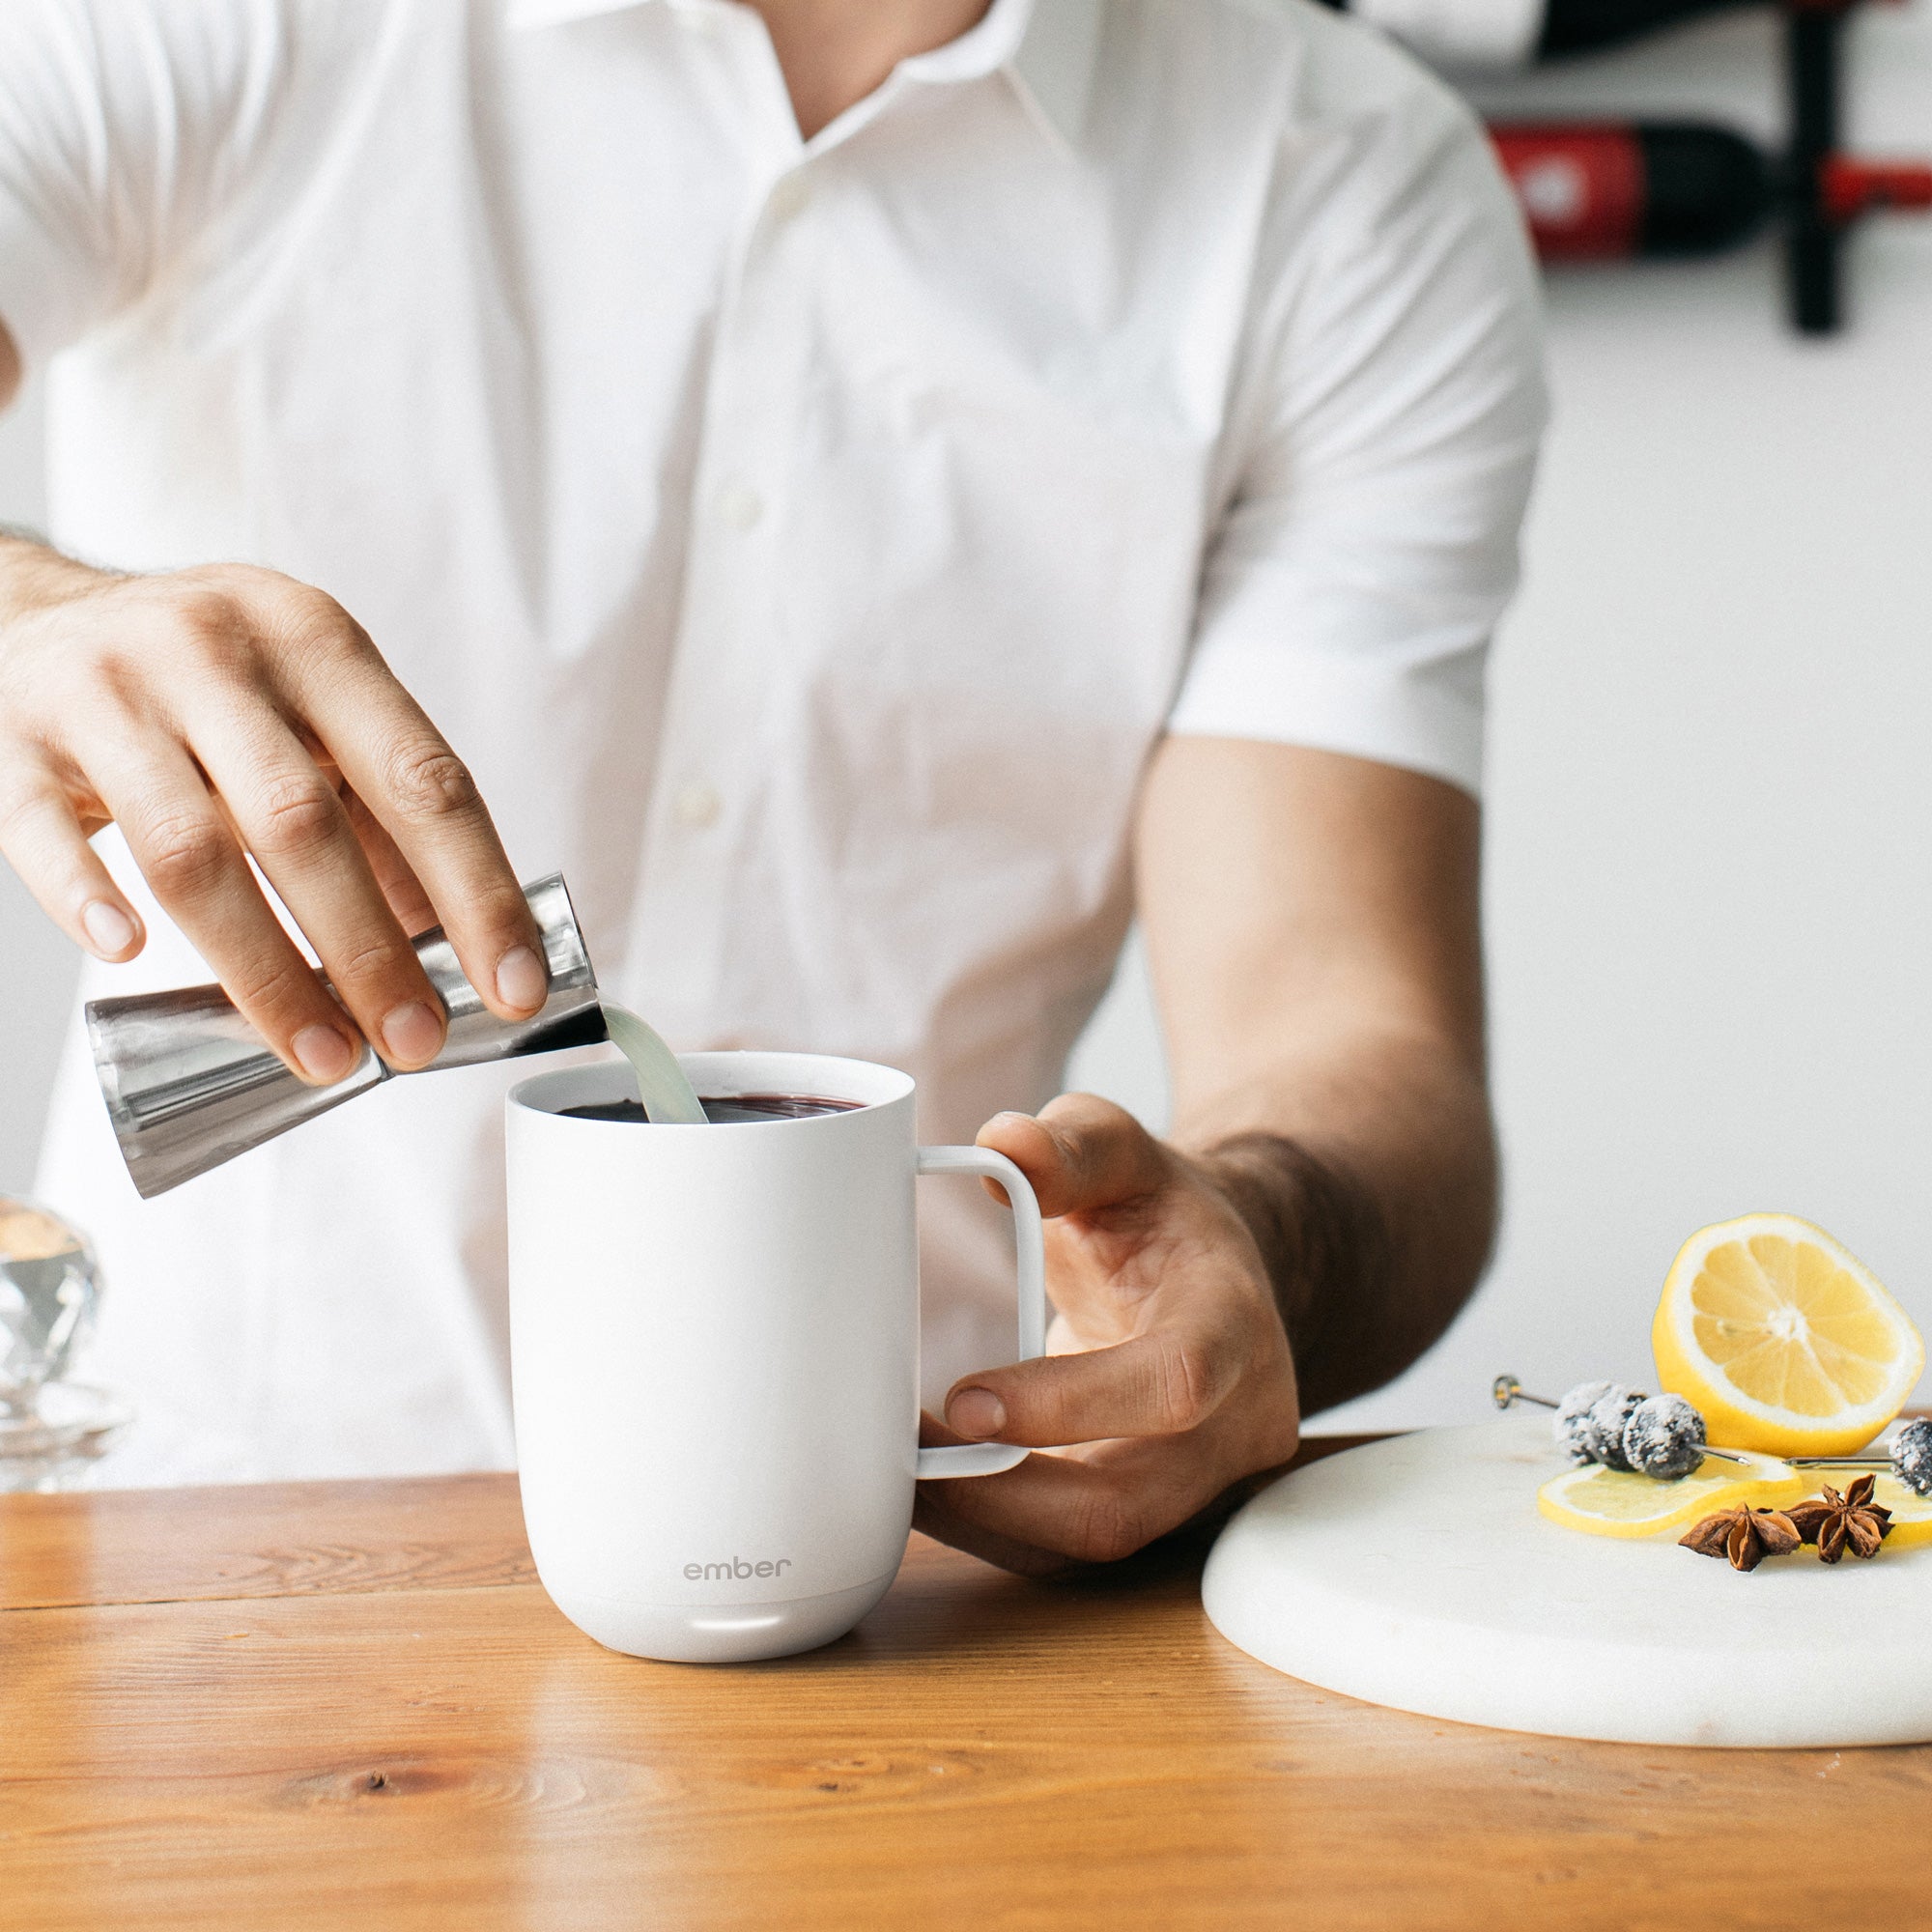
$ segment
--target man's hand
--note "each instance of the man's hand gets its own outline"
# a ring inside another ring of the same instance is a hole
[[[968,1377],[951,1392],[946,1419],[959,1435],[1074,1447],[995,1477],[923,1484],[919,1526],[1007,1566],[1035,1573],[1124,1554],[1208,1507],[1239,1480],[1293,1455],[1301,1407],[1316,1412],[1387,1381],[1439,1336],[1477,1280],[1493,1228],[1496,1170],[1485,1082],[1478,883],[1479,817],[1474,801],[1442,781],[1340,753],[1243,740],[1166,740],[1151,763],[1136,831],[1136,894],[1173,1075],[1174,1127],[1161,1143],[1105,1101],[1066,1095],[1037,1117],[1000,1115],[980,1136],[1029,1174],[1049,1222],[1049,1291],[1062,1313],[1052,1338],[1058,1358]]]
[[[52,919],[98,958],[125,961],[144,944],[138,917],[86,840],[114,820],[156,895],[246,1015],[297,1073],[327,1085],[351,1072],[366,1037],[399,1069],[424,1065],[440,1051],[447,1022],[407,936],[440,920],[471,982],[499,1017],[522,1018],[540,1009],[548,989],[540,936],[483,804],[463,764],[385,666],[365,632],[327,595],[264,569],[228,565],[142,578],[98,574],[26,540],[0,536],[0,849]],[[251,854],[315,949],[348,1013],[333,1001],[272,913],[248,866]]]
[[[1295,1370],[1263,1254],[1209,1166],[1158,1142],[1122,1109],[1089,1094],[1062,1095],[1037,1116],[1000,1114],[979,1135],[979,1143],[1011,1157],[1034,1185],[1046,1225],[1049,1284],[1058,1312],[1046,1358],[967,1377],[948,1394],[945,1419],[951,1438],[1061,1447],[1001,1476],[922,1484],[917,1523],[922,1530],[1012,1569],[1035,1575],[1122,1556],[1198,1514],[1242,1477],[1288,1461],[1297,1444]]]

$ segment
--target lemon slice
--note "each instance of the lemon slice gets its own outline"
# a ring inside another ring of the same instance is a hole
[[[1889,1529],[1885,1541],[1886,1548],[1891,1548],[1932,1543],[1932,1497],[1921,1496],[1889,1475],[1881,1473],[1877,1475],[1873,1500],[1892,1512]],[[1842,1490],[1845,1486],[1833,1478],[1834,1485]]]
[[[1669,1270],[1654,1321],[1652,1338],[1662,1387],[1684,1396],[1704,1412],[1712,1441],[1783,1455],[1854,1453],[1873,1438],[1899,1411],[1924,1367],[1923,1344],[1907,1315],[1869,1272],[1823,1230],[1790,1215],[1756,1214],[1705,1228],[1684,1244]]]
[[[1756,1506],[1776,1507],[1798,1499],[1807,1490],[1806,1480],[1785,1463],[1769,1456],[1748,1455],[1742,1466],[1708,1457],[1696,1472],[1669,1483],[1592,1464],[1571,1469],[1544,1484],[1538,1492],[1538,1510],[1552,1521],[1591,1534],[1622,1538],[1650,1537],[1707,1514],[1747,1501]]]

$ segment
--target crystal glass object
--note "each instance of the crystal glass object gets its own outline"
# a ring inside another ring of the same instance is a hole
[[[77,1479],[106,1449],[130,1417],[128,1406],[109,1392],[68,1380],[67,1374],[90,1335],[100,1289],[95,1256],[84,1236],[41,1207],[0,1195],[0,1491],[62,1489]]]

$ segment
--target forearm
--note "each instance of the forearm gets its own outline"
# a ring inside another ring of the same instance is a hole
[[[1381,1385],[1405,1369],[1440,1336],[1473,1290],[1493,1239],[1498,1177],[1493,1134],[1483,1073],[1447,1041],[1371,1038],[1329,1042],[1320,1053],[1277,1062],[1267,1072],[1187,1106],[1171,1138],[1208,1169],[1237,1209],[1262,1251],[1294,1354],[1303,1410],[1314,1412]]]
[[[60,585],[71,581],[67,573],[81,569],[52,551],[32,531],[0,523],[0,624],[43,605],[61,593]],[[0,411],[6,410],[19,389],[22,371],[15,345],[4,322],[0,322]]]
[[[1497,1167],[1486,1088],[1479,900],[1480,816],[1473,799],[1434,779],[1341,754],[1243,741],[1167,741],[1150,770],[1139,829],[1136,880],[1175,1084],[1174,1143],[1209,1168],[1260,1244],[1294,1353],[1303,1407],[1314,1411],[1374,1387],[1402,1372],[1443,1331],[1472,1289],[1493,1237]]]

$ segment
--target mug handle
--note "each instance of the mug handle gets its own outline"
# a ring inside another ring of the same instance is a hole
[[[1009,1158],[991,1150],[975,1147],[923,1147],[917,1150],[916,1173],[971,1175],[995,1179],[1006,1189],[1015,1217],[1018,1300],[1018,1360],[1034,1359],[1044,1354],[1046,1323],[1042,1222],[1034,1192],[1023,1172]],[[1025,1446],[991,1442],[921,1448],[918,1453],[918,1479],[953,1479],[997,1474],[1017,1466],[1030,1452]]]

